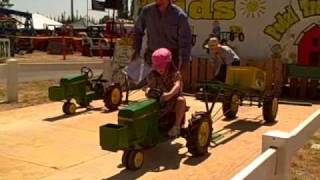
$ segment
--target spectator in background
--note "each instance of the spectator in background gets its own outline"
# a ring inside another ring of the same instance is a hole
[[[209,59],[211,59],[214,61],[215,73],[215,79],[216,79],[222,82],[225,82],[226,77],[227,67],[229,65],[236,66],[240,66],[240,59],[238,55],[229,47],[227,46],[221,45],[217,37],[213,37],[209,39],[207,46],[208,49],[209,47]]]

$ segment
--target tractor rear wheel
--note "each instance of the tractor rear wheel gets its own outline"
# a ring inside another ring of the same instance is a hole
[[[189,122],[188,130],[188,134],[186,138],[188,151],[189,152],[194,156],[202,156],[206,154],[208,150],[208,147],[210,144],[212,133],[212,121],[210,117],[210,116],[205,113],[196,113],[192,118],[190,124]]]
[[[271,97],[273,98],[269,98],[265,100],[264,99],[263,106],[263,116],[264,120],[268,123],[274,122],[276,118],[278,111],[278,99],[275,97]]]
[[[114,85],[112,85],[107,88],[104,98],[105,107],[109,109],[110,110],[117,110],[120,105],[122,101],[122,90],[118,83]]]
[[[122,158],[122,163],[127,169],[132,170],[136,170],[141,168],[143,164],[144,160],[144,155],[142,151],[136,150],[126,150],[128,151],[124,151]]]
[[[63,105],[62,109],[63,111],[66,115],[70,115],[75,114],[77,108],[75,103],[69,102],[65,102]]]
[[[224,116],[228,119],[232,119],[235,118],[238,112],[240,101],[240,99],[238,95],[237,94],[233,94],[230,96],[226,96],[223,102],[223,112]]]

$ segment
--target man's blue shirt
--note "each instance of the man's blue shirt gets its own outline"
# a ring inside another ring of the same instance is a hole
[[[188,18],[186,14],[182,9],[177,6],[173,4],[169,4],[168,9],[162,14],[155,3],[151,3],[143,8],[135,26],[134,49],[136,52],[140,52],[144,34],[145,36],[145,29],[147,32],[147,43],[148,49],[153,51],[159,48],[163,48],[174,49],[179,50],[179,55],[182,60],[186,61],[190,59],[191,50],[192,36],[189,23],[188,22]]]

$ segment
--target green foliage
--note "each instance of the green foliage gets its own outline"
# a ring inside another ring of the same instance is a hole
[[[3,8],[9,8],[13,6],[15,4],[10,3],[10,0],[0,0],[0,7]]]

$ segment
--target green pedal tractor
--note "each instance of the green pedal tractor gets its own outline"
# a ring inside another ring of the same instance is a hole
[[[107,124],[100,127],[100,145],[104,151],[105,150],[115,152],[119,150],[123,150],[122,163],[127,169],[134,170],[138,169],[143,165],[144,159],[143,150],[154,146],[162,142],[169,141],[168,132],[174,124],[175,120],[175,112],[171,112],[160,119],[160,108],[162,104],[160,100],[161,93],[157,90],[150,90],[149,93],[148,98],[140,101],[134,102],[125,107],[118,112],[118,124]],[[212,130],[212,121],[210,116],[212,109],[207,108],[207,112],[197,112],[192,115],[187,128],[182,128],[180,135],[186,139],[188,151],[194,156],[201,156],[206,154],[211,140]],[[181,126],[185,123],[185,119]]]
[[[76,112],[77,107],[73,100],[81,107],[85,108],[90,105],[91,101],[96,100],[102,99],[104,101],[105,107],[111,110],[116,110],[122,101],[122,89],[118,83],[112,83],[107,80],[102,79],[102,75],[96,79],[92,79],[94,75],[92,70],[87,67],[82,67],[80,75],[71,76],[60,79],[60,83],[59,86],[55,86],[49,87],[49,99],[52,101],[64,101],[62,109],[64,113],[70,115]]]

